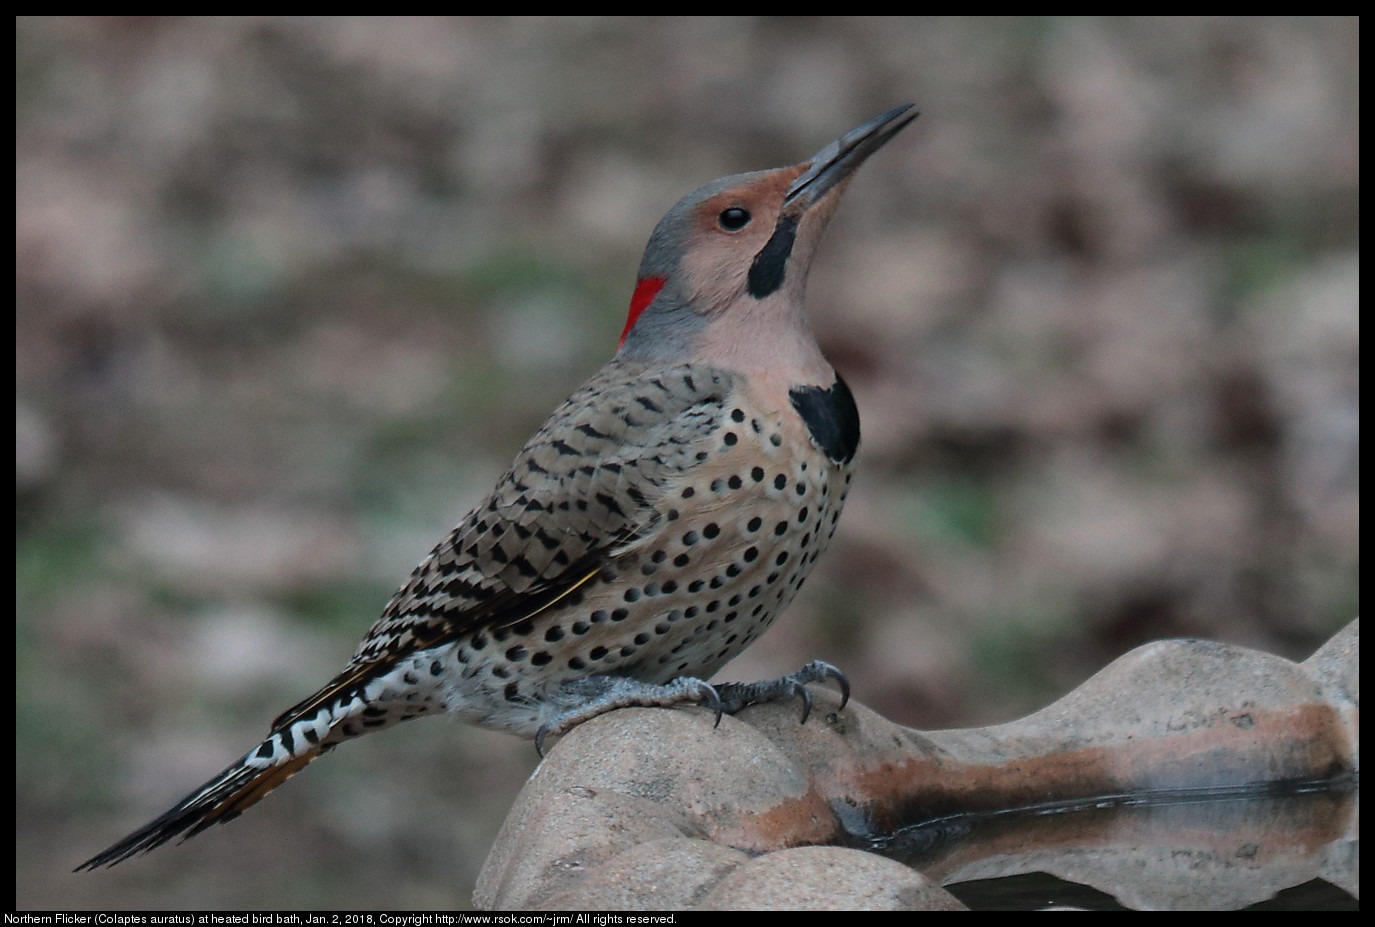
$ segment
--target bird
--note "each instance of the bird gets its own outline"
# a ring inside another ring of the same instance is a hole
[[[702,705],[720,717],[759,702],[799,697],[804,724],[811,704],[806,685],[832,681],[847,701],[851,686],[842,671],[820,659],[776,680],[710,684],[707,680],[760,636],[791,601],[833,536],[846,496],[860,436],[859,412],[847,384],[824,357],[804,315],[804,289],[817,244],[855,170],[918,115],[906,103],[866,122],[796,165],[722,177],[681,198],[656,225],[646,246],[616,354],[549,416],[490,492],[423,560],[389,602],[342,672],[274,720],[264,741],[159,817],[79,865],[77,871],[109,866],[237,816],[322,754],[349,739],[433,712],[533,739],[542,757],[546,739],[617,707]]]

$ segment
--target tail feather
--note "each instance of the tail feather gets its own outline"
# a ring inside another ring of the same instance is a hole
[[[278,765],[263,766],[254,751],[226,769],[164,814],[80,865],[74,871],[92,870],[104,866],[110,866],[157,847],[182,834],[188,839],[215,824],[233,819],[304,767],[328,748],[315,747]]]
[[[343,739],[362,733],[339,724],[366,708],[357,684],[374,665],[345,671],[314,695],[277,718],[266,740],[164,814],[77,867],[75,871],[91,870],[104,866],[110,866],[158,847],[181,834],[186,840],[213,825],[233,819]]]

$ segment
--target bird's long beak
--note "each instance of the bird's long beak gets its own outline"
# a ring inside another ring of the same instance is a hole
[[[791,186],[785,196],[784,208],[798,204],[804,210],[818,202],[833,188],[847,178],[873,153],[885,144],[920,114],[911,111],[914,104],[904,104],[885,113],[860,126],[828,145],[810,160],[810,166]]]

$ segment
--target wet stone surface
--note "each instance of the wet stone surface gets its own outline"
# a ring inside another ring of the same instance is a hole
[[[944,886],[1041,872],[1106,893],[1122,906],[1145,909],[1242,908],[1312,882],[1358,898],[1359,630],[1355,620],[1303,664],[1237,646],[1198,640],[1156,642],[1127,653],[1060,700],[1016,722],[978,729],[922,732],[896,726],[853,700],[841,712],[835,694],[817,687],[812,721],[800,726],[792,703],[757,706],[714,726],[707,711],[630,709],[595,718],[558,741],[522,791],[490,853],[473,897],[480,908],[565,907],[938,910],[964,907]]]

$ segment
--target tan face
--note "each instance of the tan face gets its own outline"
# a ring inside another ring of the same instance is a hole
[[[771,171],[744,184],[719,192],[700,203],[694,208],[689,247],[685,251],[682,268],[685,279],[699,303],[699,310],[711,315],[744,295],[750,266],[774,233],[787,189],[809,166],[804,163]]]

